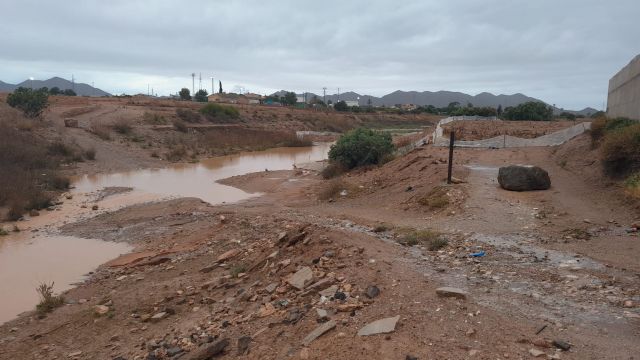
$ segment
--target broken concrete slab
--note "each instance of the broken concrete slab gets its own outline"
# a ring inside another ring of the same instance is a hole
[[[469,294],[465,291],[461,289],[452,287],[441,287],[436,289],[437,296],[438,295],[442,297],[452,297],[460,299],[466,299],[468,295]]]
[[[310,333],[303,339],[302,344],[305,346],[307,346],[316,339],[324,334],[329,331],[336,327],[337,324],[335,320],[331,320],[319,326]]]
[[[218,262],[223,262],[232,258],[236,256],[240,253],[240,250],[238,249],[232,249],[220,255],[217,259]]]
[[[311,268],[305,266],[290,276],[287,280],[288,283],[299,290],[303,290],[308,283],[312,281],[313,277],[313,272]]]
[[[389,333],[395,331],[396,324],[400,317],[399,315],[396,316],[377,320],[366,325],[358,331],[358,336],[366,336],[385,333]]]

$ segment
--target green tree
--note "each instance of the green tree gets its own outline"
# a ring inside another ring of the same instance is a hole
[[[332,146],[329,152],[329,157],[330,161],[338,163],[349,169],[359,166],[381,163],[384,157],[392,153],[394,149],[391,136],[388,132],[379,132],[371,129],[359,128],[347,133],[341,136],[339,140]]]
[[[283,103],[287,105],[295,105],[297,102],[297,95],[294,93],[296,92],[286,92],[284,95]]]
[[[32,118],[40,116],[48,104],[48,93],[40,90],[35,90],[28,88],[20,87],[7,96],[7,103],[12,107],[22,110],[26,116]]]
[[[219,93],[222,94],[223,92],[223,90],[221,80],[219,80]]]
[[[553,117],[553,109],[544,103],[531,101],[533,102],[529,102],[523,103],[514,107],[507,107],[504,111],[503,118],[510,120],[520,120],[543,121],[550,121]]]
[[[63,94],[66,96],[77,96],[76,92],[74,90],[70,89],[67,89],[63,91]]]
[[[191,100],[190,90],[187,88],[182,88],[179,93],[180,99],[183,100]]]
[[[498,117],[502,115],[503,111],[502,106],[500,103],[496,110],[496,113]]]
[[[194,100],[198,102],[207,102],[208,100],[207,96],[208,94],[206,90],[205,89],[201,89],[197,91],[194,97]]]
[[[51,87],[53,88],[49,89],[49,94],[52,95],[57,95],[61,94],[61,91],[59,87]]]
[[[334,109],[337,111],[346,112],[344,111],[349,111],[349,107],[346,103],[345,101],[339,101],[334,105]]]

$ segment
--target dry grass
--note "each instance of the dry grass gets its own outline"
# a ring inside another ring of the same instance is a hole
[[[447,195],[448,189],[443,186],[439,186],[434,188],[430,191],[424,196],[417,200],[419,204],[427,207],[432,210],[444,208],[450,204],[449,196]]]
[[[637,172],[626,179],[625,184],[625,192],[630,196],[635,198],[640,199],[640,172]]]
[[[318,199],[323,200],[328,200],[337,198],[342,197],[341,192],[346,190],[347,194],[345,197],[352,196],[356,193],[357,189],[352,185],[347,183],[339,178],[335,178],[337,179],[332,179],[325,182],[318,193]]]
[[[113,130],[120,134],[127,135],[131,134],[133,130],[133,128],[128,120],[122,118],[115,121],[112,126]]]
[[[105,125],[101,124],[92,124],[90,130],[90,132],[97,136],[101,139],[107,141],[111,140],[111,132],[109,127]]]
[[[41,283],[36,289],[36,290],[40,297],[40,302],[36,306],[37,311],[41,316],[52,311],[56,308],[64,304],[64,299],[62,296],[58,296],[54,295],[53,290],[54,283],[52,282],[51,284]]]
[[[347,172],[348,170],[345,166],[340,163],[336,162],[330,162],[321,172],[321,176],[325,179],[330,179],[341,175]]]
[[[153,125],[163,125],[168,123],[167,119],[162,115],[156,113],[146,112],[143,115],[143,121],[148,124]]]
[[[636,123],[635,125],[627,126],[622,129],[617,129],[607,132],[602,143],[602,149],[604,167],[608,174],[615,176],[626,175],[635,171],[640,170],[640,123]]]
[[[429,251],[436,251],[448,245],[448,242],[440,233],[430,230],[398,229],[400,236],[398,240],[401,243],[408,246],[422,245],[426,245]]]

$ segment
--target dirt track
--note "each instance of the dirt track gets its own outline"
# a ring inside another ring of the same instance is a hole
[[[117,267],[103,265],[89,281],[64,295],[69,303],[41,320],[29,313],[0,327],[0,359],[98,358],[102,359],[191,358],[198,348],[229,338],[230,344],[220,358],[281,359],[288,358],[331,359],[355,358],[404,359],[411,355],[421,359],[531,359],[533,350],[561,359],[632,359],[640,349],[640,283],[639,238],[626,230],[640,218],[636,208],[618,195],[620,190],[603,181],[596,168],[581,160],[591,153],[585,136],[557,149],[457,150],[454,175],[467,183],[447,187],[451,203],[442,209],[428,210],[417,200],[442,183],[446,172],[445,149],[422,147],[379,168],[358,171],[343,177],[353,191],[329,201],[318,201],[317,194],[327,183],[312,173],[288,171],[252,174],[223,181],[251,192],[267,192],[264,196],[239,204],[214,207],[192,198],[133,206],[63,227],[63,233],[133,243],[136,253],[119,260]],[[526,163],[543,166],[552,175],[551,191],[516,194],[499,189],[494,178],[497,167],[507,163]],[[448,239],[448,245],[439,251],[429,251],[424,244],[408,247],[397,243],[403,227],[438,230]],[[357,331],[370,321],[401,315],[395,330],[387,335],[357,336]],[[324,308],[338,325],[305,348],[300,341],[321,323],[315,311]],[[314,289],[296,290],[286,280],[302,267],[311,267],[314,281],[324,283]],[[469,292],[466,300],[437,297],[435,289],[441,286],[454,286]],[[332,284],[343,295],[322,298],[317,291]],[[247,355],[238,355],[238,339],[251,335]],[[570,352],[560,351],[551,344],[555,339],[570,343]],[[371,299],[364,294],[371,284],[380,288],[380,295]],[[107,314],[95,315],[97,305],[107,306]],[[473,258],[468,255],[483,249],[486,256]],[[386,223],[387,230],[374,233],[373,228]],[[156,322],[149,317],[164,313]]]

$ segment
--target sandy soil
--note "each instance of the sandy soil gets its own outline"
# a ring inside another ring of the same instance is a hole
[[[454,175],[463,183],[445,186],[447,150],[425,146],[377,168],[359,170],[341,177],[348,194],[321,201],[318,196],[329,182],[305,170],[264,172],[226,179],[220,182],[265,195],[236,205],[214,206],[188,198],[132,206],[64,226],[61,233],[131,243],[135,251],[100,267],[85,283],[65,293],[66,304],[43,318],[32,312],[0,326],[0,359],[163,359],[167,358],[198,359],[198,352],[215,344],[225,349],[216,358],[281,359],[360,359],[522,359],[537,356],[566,359],[632,359],[640,349],[640,284],[639,237],[628,229],[640,219],[637,208],[599,174],[596,155],[589,147],[585,135],[559,148],[540,149],[456,150]],[[515,193],[499,189],[495,179],[498,166],[514,163],[538,164],[549,171],[553,188],[543,192]],[[442,249],[431,251],[427,242],[408,247],[400,243],[407,230],[432,229],[449,242]],[[395,329],[386,334],[360,336],[356,334],[368,322],[400,315]],[[326,310],[336,327],[306,345],[302,339],[328,320],[317,315],[317,309]],[[432,209],[420,201],[441,186],[449,204]],[[437,296],[436,287],[451,286],[466,292],[466,299]],[[310,279],[299,289],[288,283],[295,272],[310,269]],[[367,297],[367,288],[376,285],[381,294]],[[569,352],[558,349],[565,343],[571,346]],[[319,291],[335,287],[323,297]],[[468,256],[483,250],[484,257]]]

